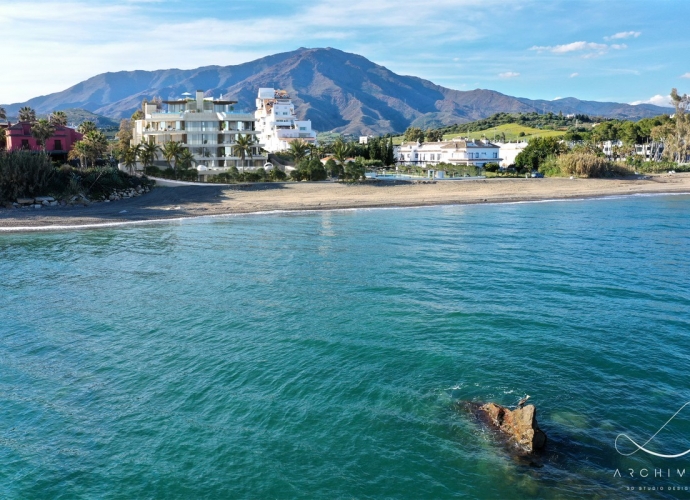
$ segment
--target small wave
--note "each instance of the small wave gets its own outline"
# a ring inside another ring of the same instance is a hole
[[[96,223],[55,225],[0,227],[0,233],[22,232],[69,231],[153,224],[164,224],[173,222],[194,221],[210,219],[291,214],[310,214],[318,212],[345,212],[397,210],[446,208],[460,206],[486,206],[532,204],[562,202],[576,202],[621,199],[636,197],[685,196],[690,194],[685,192],[663,192],[661,193],[634,193],[622,195],[615,195],[587,196],[568,198],[553,198],[537,200],[503,201],[486,202],[476,201],[437,204],[431,205],[396,206],[331,208],[289,209],[268,210],[238,213],[209,214],[170,218]]]

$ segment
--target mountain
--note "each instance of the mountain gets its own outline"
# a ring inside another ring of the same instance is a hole
[[[235,66],[210,66],[189,70],[172,69],[152,71],[132,71],[100,74],[63,91],[4,106],[9,114],[15,114],[21,106],[30,106],[40,113],[69,108],[79,108],[116,119],[129,116],[140,106],[142,99],[160,96],[164,99],[179,97],[183,92],[203,89],[210,95],[239,100],[237,109],[253,110],[258,87],[273,87],[287,90],[292,96],[300,119],[311,119],[315,130],[359,134],[375,134],[404,131],[410,125],[426,128],[471,121],[487,117],[498,112],[559,112],[632,119],[638,119],[670,112],[667,107],[586,101],[570,98],[547,101],[512,97],[490,90],[456,91],[417,77],[399,75],[358,55],[331,48],[301,49],[277,54]]]

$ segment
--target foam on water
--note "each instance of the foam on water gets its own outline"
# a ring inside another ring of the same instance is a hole
[[[56,224],[40,226],[26,226],[0,227],[0,233],[23,232],[64,231],[87,229],[112,228],[124,226],[169,223],[193,220],[198,220],[233,217],[274,215],[285,214],[309,214],[315,212],[341,212],[381,210],[405,210],[441,207],[485,205],[507,205],[583,201],[594,200],[624,199],[629,197],[688,196],[687,193],[634,193],[632,194],[565,198],[550,198],[538,200],[504,201],[468,203],[424,205],[412,206],[401,206],[334,208],[272,210],[238,213],[216,214],[157,219],[80,224],[76,225],[62,225]]]

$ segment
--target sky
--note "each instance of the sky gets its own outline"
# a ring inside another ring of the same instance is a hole
[[[0,29],[4,42],[0,72],[0,103],[16,103],[67,88],[100,73],[125,70],[190,69],[206,65],[233,65],[301,47],[331,47],[363,56],[399,74],[417,76],[456,90],[491,89],[513,96],[540,99],[571,97],[588,100],[667,105],[671,87],[690,94],[690,30],[686,29],[690,11],[690,0],[433,0],[429,1],[393,0],[215,0],[110,0],[0,0]]]

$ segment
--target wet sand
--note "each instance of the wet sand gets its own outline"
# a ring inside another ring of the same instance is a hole
[[[72,227],[216,215],[276,211],[387,207],[400,207],[571,199],[639,194],[690,193],[690,173],[654,175],[638,179],[577,179],[557,178],[529,179],[493,179],[450,181],[422,184],[402,182],[381,182],[369,184],[311,183],[272,183],[229,186],[189,186],[169,188],[160,187],[143,196],[106,203],[96,203],[86,207],[44,207],[40,209],[0,209],[0,231],[15,231]]]

